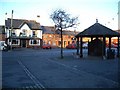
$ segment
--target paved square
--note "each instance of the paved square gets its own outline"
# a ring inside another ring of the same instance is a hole
[[[85,56],[83,59],[79,58],[75,58],[72,54],[76,52],[76,50],[72,50],[64,49],[64,59],[60,59],[60,49],[53,49],[49,50],[37,49],[39,50],[33,49],[21,49],[16,50],[5,52],[2,53],[2,67],[3,83],[3,88],[118,88],[118,76],[119,72],[118,61],[119,61],[117,58],[113,60],[103,60],[102,58],[98,57],[89,57],[85,55]],[[84,52],[86,55],[86,50],[84,50]]]

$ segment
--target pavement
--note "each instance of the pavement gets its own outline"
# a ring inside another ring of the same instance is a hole
[[[85,51],[84,49],[84,54],[85,54],[83,58],[77,58],[79,57],[73,54],[74,52],[75,54],[76,50],[68,49],[64,49],[64,57],[62,60],[60,57],[60,49],[42,50],[44,49],[19,49],[17,50],[10,51],[6,52],[3,52],[2,57],[2,84],[3,88],[118,88],[119,84],[119,75],[120,71],[119,66],[119,61],[120,59],[116,58],[117,59],[104,60],[100,57],[89,57],[86,55],[87,53],[86,49]]]
[[[0,52],[0,90],[2,89],[2,52]]]

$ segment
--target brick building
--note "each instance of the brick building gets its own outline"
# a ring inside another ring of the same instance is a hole
[[[0,41],[5,41],[6,40],[5,37],[5,26],[0,26]]]
[[[43,44],[49,44],[56,47],[60,47],[61,45],[61,32],[57,30],[56,30],[54,26],[41,26],[41,27],[43,31],[43,35],[42,39],[43,37],[42,41],[43,39]],[[63,30],[63,46],[64,48],[69,44],[77,42],[76,41],[74,38],[74,36],[78,33],[74,31]]]

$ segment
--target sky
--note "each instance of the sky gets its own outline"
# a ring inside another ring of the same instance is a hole
[[[117,30],[118,28],[118,3],[120,0],[30,0],[0,0],[0,25],[4,25],[5,18],[11,18],[11,13],[14,9],[13,18],[17,19],[21,19],[36,20],[42,25],[47,26],[55,26],[51,18],[50,20],[50,16],[54,10],[58,9],[62,9],[66,11],[66,12],[70,14],[74,17],[74,16],[78,16],[79,18],[78,22],[80,23],[77,28],[73,28],[73,29],[78,31],[82,31],[92,25],[96,22],[96,20],[97,18],[99,23],[108,27],[114,30]],[[40,17],[38,20],[37,15],[40,15]],[[4,14],[7,13],[7,15]]]

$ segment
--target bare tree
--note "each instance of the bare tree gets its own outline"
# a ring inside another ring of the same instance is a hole
[[[55,26],[56,30],[60,30],[61,34],[61,58],[63,58],[63,43],[62,30],[68,28],[75,26],[79,23],[76,22],[78,21],[78,17],[71,17],[71,15],[66,13],[64,10],[60,9],[56,10],[50,15],[50,17],[53,21],[55,24]]]

